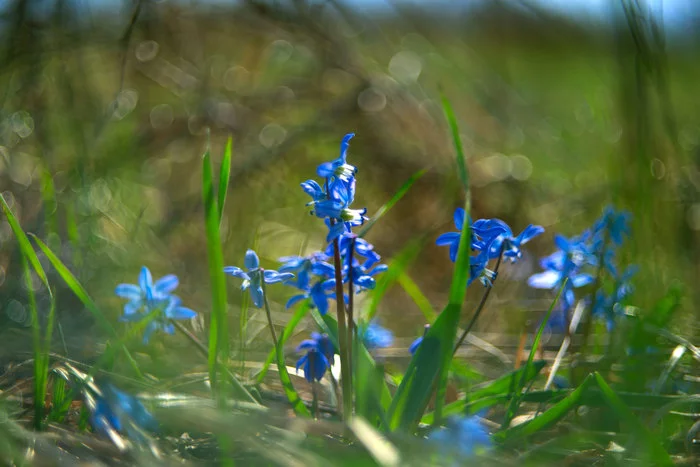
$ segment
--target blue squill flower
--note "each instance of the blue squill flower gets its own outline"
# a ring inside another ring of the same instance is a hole
[[[607,206],[604,211],[603,215],[595,222],[593,227],[594,235],[594,249],[598,250],[602,246],[598,244],[604,242],[603,237],[608,235],[613,245],[618,247],[623,243],[624,239],[631,234],[630,224],[631,220],[631,213],[622,210],[617,211],[611,206]]]
[[[265,270],[260,268],[259,259],[255,251],[249,249],[246,253],[244,261],[245,271],[240,268],[233,266],[224,267],[224,273],[243,279],[241,290],[249,290],[253,302],[256,307],[262,308],[264,303],[263,283],[273,283],[284,282],[290,280],[295,276],[291,273],[283,273],[273,270]]]
[[[441,235],[436,239],[436,245],[441,246],[450,246],[449,255],[452,262],[455,262],[456,260],[461,234],[463,228],[466,215],[463,208],[457,208],[454,213],[453,218],[455,226],[458,232],[448,232]],[[474,249],[477,240],[472,231],[472,249]]]
[[[366,259],[364,266],[366,268],[370,268],[380,261],[381,257],[374,250],[374,246],[367,241],[350,232],[344,232],[339,237],[339,252],[342,257],[347,257],[350,246],[354,239],[354,251],[353,256],[357,255]],[[334,247],[331,243],[326,249],[325,254],[330,257],[335,253],[333,251]]]
[[[439,449],[444,456],[454,461],[455,465],[459,465],[466,459],[476,454],[480,451],[485,450],[491,447],[492,443],[489,433],[482,425],[478,416],[473,416],[469,417],[452,417],[448,418],[445,428],[438,429],[429,434],[428,439],[432,443]]]
[[[114,432],[121,433],[137,440],[143,440],[142,429],[153,432],[158,430],[158,423],[138,399],[118,389],[110,383],[99,385],[89,384],[90,389],[84,392],[86,406],[90,414],[90,422],[95,432],[115,440]]]
[[[353,266],[350,270],[348,276],[348,269],[347,264],[343,269],[343,279],[344,283],[348,282],[350,276],[352,277],[355,290],[355,293],[359,293],[365,290],[371,290],[375,288],[376,282],[373,276],[382,272],[388,271],[388,266],[384,264],[374,265],[374,267],[367,267],[367,264],[371,264],[373,260],[368,260],[364,263],[360,263],[357,259],[354,259]]]
[[[316,307],[321,315],[325,315],[329,308],[328,299],[336,299],[335,290],[335,279],[330,279],[326,280],[320,280],[302,293],[291,297],[286,304],[287,309],[291,307],[302,300],[310,298],[314,307]]]
[[[544,228],[540,226],[531,224],[526,227],[521,233],[515,236],[509,226],[504,222],[499,219],[482,220],[475,221],[472,227],[477,237],[485,239],[483,242],[484,246],[488,245],[488,253],[489,259],[496,259],[502,254],[504,258],[514,262],[522,256],[521,246],[544,232]]]
[[[391,346],[394,338],[392,332],[385,328],[384,328],[374,321],[372,321],[361,330],[360,333],[361,338],[368,350],[372,350],[380,348],[386,348]]]
[[[309,382],[320,381],[332,364],[335,353],[335,348],[326,334],[312,333],[312,339],[304,340],[297,348],[297,352],[307,351],[297,362],[296,369],[303,368],[305,377]]]
[[[331,162],[326,162],[319,165],[317,169],[317,173],[320,177],[327,178],[336,177],[347,181],[353,178],[358,170],[355,167],[346,163],[347,155],[347,151],[349,147],[349,141],[355,136],[354,133],[347,133],[341,141],[340,154],[338,158]]]
[[[169,320],[182,320],[191,319],[196,316],[196,312],[188,308],[182,306],[180,298],[170,293],[177,288],[179,282],[175,275],[166,275],[154,283],[149,269],[143,265],[139,278],[139,285],[129,284],[119,284],[114,291],[118,296],[130,300],[124,307],[124,315],[120,316],[120,321],[131,322],[140,321],[152,313],[157,312],[145,329],[143,339],[144,343],[148,343],[153,332],[160,330],[170,335],[174,334],[174,326]]]
[[[628,267],[623,274],[615,278],[613,291],[609,294],[602,288],[597,291],[594,307],[591,312],[594,317],[605,319],[608,331],[612,330],[614,326],[616,318],[620,313],[622,304],[633,292],[634,288],[631,283],[631,279],[638,271],[638,267],[634,265]]]

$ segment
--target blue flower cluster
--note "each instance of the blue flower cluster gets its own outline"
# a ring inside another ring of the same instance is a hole
[[[178,278],[174,275],[167,275],[154,282],[150,271],[147,267],[143,266],[140,273],[138,285],[132,284],[119,284],[115,290],[116,295],[129,300],[124,306],[124,314],[119,320],[130,322],[142,320],[153,312],[158,311],[157,315],[146,327],[143,338],[144,343],[148,343],[153,332],[159,329],[170,335],[174,334],[174,326],[169,320],[182,320],[194,318],[197,314],[191,309],[181,306],[181,298],[171,294],[179,285]]]
[[[633,265],[620,274],[616,265],[617,252],[630,233],[629,223],[632,217],[628,212],[615,210],[607,206],[602,216],[588,229],[578,236],[569,238],[559,235],[555,236],[555,244],[559,250],[541,259],[540,265],[545,271],[532,275],[528,280],[528,285],[535,288],[557,291],[567,279],[562,296],[550,321],[550,327],[560,330],[564,329],[568,320],[568,316],[576,301],[575,290],[593,284],[596,280],[591,271],[598,271],[598,278],[602,277],[604,272],[608,273],[614,284],[611,292],[606,292],[605,284],[600,283],[601,288],[597,291],[592,312],[593,316],[606,319],[608,328],[612,328],[619,305],[633,291],[630,281],[637,270]]]
[[[296,369],[303,368],[305,379],[309,382],[320,381],[332,364],[336,353],[333,344],[327,335],[313,332],[310,339],[304,340],[297,348],[297,352],[306,352],[297,362]]]
[[[225,273],[238,278],[243,279],[241,290],[249,290],[252,301],[256,307],[262,308],[264,304],[264,297],[263,282],[267,284],[289,281],[294,278],[294,274],[272,270],[266,270],[260,267],[259,259],[255,251],[249,249],[246,253],[244,260],[245,271],[238,267],[232,266],[223,267]]]
[[[329,230],[327,237],[328,243],[337,238],[344,232],[350,232],[352,227],[361,225],[367,220],[366,213],[366,208],[360,209],[349,209],[354,200],[356,180],[355,176],[357,169],[346,161],[349,141],[355,135],[351,132],[342,139],[339,157],[333,161],[323,163],[317,167],[317,174],[326,179],[323,186],[313,180],[307,180],[301,184],[302,189],[313,199],[307,205],[312,207],[312,214],[325,220]]]
[[[471,251],[478,253],[470,257],[470,275],[467,286],[478,278],[484,286],[491,286],[496,274],[486,267],[490,260],[504,258],[514,263],[522,256],[521,246],[545,231],[541,226],[529,225],[519,234],[515,236],[512,230],[506,223],[499,219],[480,219],[472,223],[469,218],[471,237]],[[456,208],[454,215],[454,224],[459,232],[450,232],[440,235],[435,242],[439,246],[449,246],[450,261],[456,262],[459,243],[466,216],[464,209]]]

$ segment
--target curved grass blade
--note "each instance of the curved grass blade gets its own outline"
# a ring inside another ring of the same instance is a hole
[[[90,297],[87,292],[72,273],[50,249],[47,245],[42,242],[38,237],[32,235],[34,240],[40,248],[54,268],[71,290],[94,317],[99,324],[110,337],[116,339],[118,334],[108,320]],[[121,344],[120,346],[131,366],[136,376],[140,379],[144,378],[135,360],[125,345]]]
[[[445,406],[443,415],[448,416],[463,413],[466,407],[473,401],[496,396],[503,396],[505,401],[510,398],[524,375],[524,380],[526,383],[533,380],[546,365],[546,361],[540,360],[528,366],[521,368],[474,389],[469,393],[465,399],[454,402]],[[434,424],[434,413],[429,413],[422,417],[421,422],[425,424]]]
[[[219,222],[221,222],[226,198],[227,194],[231,171],[232,149],[232,136],[229,136],[226,145],[220,169],[220,173],[218,193],[218,212]]]
[[[557,294],[546,313],[539,327],[531,348],[525,368],[529,368],[533,364],[534,356],[537,351],[544,330],[553,310],[565,288],[568,278],[565,278],[561,285]],[[507,428],[515,415],[521,401],[522,395],[522,391],[526,383],[525,378],[526,372],[522,372],[517,386],[515,388],[515,395],[511,400],[504,417],[503,428]]]
[[[207,251],[211,289],[211,297],[212,303],[210,323],[208,364],[212,391],[224,397],[220,386],[221,382],[217,379],[217,365],[219,361],[226,368],[229,355],[229,337],[227,309],[227,297],[222,250],[219,229],[219,203],[213,181],[213,176],[209,145],[208,143],[202,162],[202,187],[205,216],[205,224]],[[222,381],[226,381],[225,377]]]
[[[399,271],[398,273],[397,282],[404,290],[418,307],[425,317],[427,323],[433,323],[437,317],[437,314],[433,308],[428,298],[423,293],[418,285],[405,271]]]
[[[360,237],[364,237],[378,220],[384,215],[406,194],[413,184],[427,172],[427,169],[422,169],[410,176],[392,197],[392,198],[383,205],[378,210],[363,227],[359,230],[358,235]]]
[[[311,415],[298,394],[294,387],[288,372],[285,361],[284,353],[282,344],[276,347],[276,355],[279,378],[284,390],[286,396],[296,414],[304,417],[311,418]]]
[[[459,132],[459,129],[455,115],[450,103],[446,96],[441,95],[441,102],[446,119],[448,123],[456,155],[458,175],[462,184],[467,198],[470,199],[469,175],[467,167],[465,155]]]
[[[305,299],[297,309],[285,327],[279,339],[279,346],[283,346],[293,335],[294,331],[298,325],[308,313],[311,307],[311,303],[309,299]],[[262,369],[256,378],[257,382],[259,383],[263,381],[272,362],[276,360],[276,350],[273,348],[268,355]]]

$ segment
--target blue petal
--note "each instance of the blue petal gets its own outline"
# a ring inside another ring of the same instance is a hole
[[[254,304],[257,308],[262,308],[264,303],[263,288],[259,285],[250,287],[250,294]]]
[[[550,289],[554,288],[559,281],[561,277],[560,273],[556,271],[549,270],[541,273],[535,274],[531,276],[528,280],[528,285],[534,288],[546,289]]]
[[[460,243],[456,242],[450,245],[449,254],[450,259],[452,262],[456,262],[457,255],[458,255],[459,244]]]
[[[223,268],[224,273],[246,280],[250,281],[251,279],[249,275],[245,273],[242,269],[234,266],[228,266]]]
[[[332,241],[346,231],[346,227],[344,223],[340,222],[338,222],[334,225],[333,225],[329,228],[329,232],[326,239],[327,243]]]
[[[264,270],[264,279],[266,283],[275,283],[287,281],[294,278],[294,274],[290,273],[280,273],[276,271],[272,270]]]
[[[120,297],[132,300],[137,300],[141,298],[142,294],[141,290],[138,286],[131,284],[119,284],[115,289],[115,294]]]
[[[573,287],[577,288],[590,284],[595,280],[594,277],[588,274],[580,274],[571,278],[571,283]]]
[[[423,336],[421,336],[414,340],[412,344],[409,346],[408,350],[411,355],[413,355],[416,351],[422,342],[423,340]]]
[[[455,232],[448,232],[439,236],[436,240],[436,245],[440,246],[451,245],[454,243],[458,243],[460,238],[461,233]]]
[[[173,291],[178,287],[179,283],[177,276],[170,274],[172,275],[167,275],[159,279],[154,285],[156,291],[161,294],[167,294]]]
[[[256,253],[252,249],[248,249],[245,255],[244,265],[248,271],[253,270],[259,268],[259,259]]]
[[[134,314],[143,306],[143,302],[141,299],[137,299],[130,302],[124,305],[124,311],[125,315],[130,315]]]
[[[141,289],[149,299],[151,298],[153,283],[152,276],[150,270],[145,266],[143,266],[139,278],[139,285]]]
[[[524,244],[536,236],[542,234],[545,230],[542,226],[534,225],[530,224],[520,233],[516,239],[516,242],[520,245]]]
[[[167,311],[166,316],[171,319],[182,320],[192,319],[192,318],[196,317],[197,313],[189,308],[183,307],[176,307],[168,312]]]
[[[456,209],[453,216],[454,221],[456,229],[462,232],[464,223],[465,216],[465,212],[463,208],[456,208]]]
[[[148,344],[148,343],[153,332],[159,328],[159,323],[155,321],[151,321],[147,326],[144,332],[143,341],[144,344]]]
[[[339,159],[344,163],[346,162],[346,155],[349,145],[349,141],[356,135],[353,133],[347,133],[343,138],[341,142]]]
[[[307,298],[307,295],[303,294],[297,294],[299,295],[292,296],[287,302],[285,306],[286,309],[288,309],[295,305],[297,303]]]
[[[317,167],[317,174],[321,177],[326,178],[331,177],[334,173],[334,164],[331,162],[324,162]]]
[[[376,285],[376,281],[370,276],[366,275],[362,275],[362,276],[357,277],[355,281],[355,285],[357,285],[363,288],[368,289],[374,289]]]

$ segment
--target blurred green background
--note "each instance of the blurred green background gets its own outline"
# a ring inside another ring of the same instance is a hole
[[[342,135],[355,131],[349,154],[351,163],[359,167],[356,207],[367,206],[370,217],[416,170],[428,169],[403,200],[374,227],[368,238],[388,261],[413,240],[423,239],[421,252],[408,271],[435,309],[445,306],[451,269],[447,251],[433,245],[437,234],[453,229],[452,212],[461,202],[451,143],[439,101],[440,91],[451,101],[459,120],[471,172],[474,217],[499,217],[519,231],[531,222],[545,226],[546,234],[529,244],[523,261],[506,267],[476,330],[498,346],[510,345],[538,322],[552,298],[527,287],[524,279],[538,270],[537,257],[553,251],[552,234],[577,235],[610,204],[633,212],[633,235],[622,253],[623,264],[640,264],[633,302],[644,311],[678,281],[685,286],[684,304],[674,328],[687,338],[697,338],[698,237],[700,230],[700,139],[698,39],[690,27],[667,30],[658,13],[632,1],[610,2],[605,21],[559,15],[528,2],[482,2],[471,4],[390,3],[385,9],[332,1],[282,4],[247,1],[231,5],[142,1],[121,5],[19,0],[5,4],[0,49],[0,189],[27,230],[48,241],[110,317],[117,321],[123,303],[112,294],[116,283],[135,282],[141,265],[148,265],[156,277],[174,272],[182,282],[177,294],[205,320],[209,307],[200,168],[209,129],[215,162],[220,159],[227,136],[234,136],[234,163],[222,231],[226,264],[242,265],[245,249],[255,247],[267,267],[277,267],[277,257],[323,248],[323,222],[310,216],[299,183],[314,176],[317,163],[335,158]],[[29,314],[21,277],[20,255],[5,218],[0,221],[0,329],[4,363],[29,349]],[[93,359],[103,339],[88,312],[55,275],[59,309],[55,347],[74,359]],[[425,323],[419,307],[396,285],[380,305],[379,317],[397,336],[396,347],[407,346]],[[269,351],[263,316],[253,312],[246,337],[252,350]],[[284,287],[270,287],[274,317],[282,325],[288,317],[283,305],[293,291]],[[234,334],[237,338],[242,296],[232,280],[229,298]],[[167,348],[186,359],[191,353],[184,339],[167,337]],[[482,293],[476,287],[467,294],[470,310]],[[49,300],[36,282],[41,307],[47,312]],[[162,340],[141,352],[164,353]],[[159,367],[160,372],[178,374],[179,368]]]

